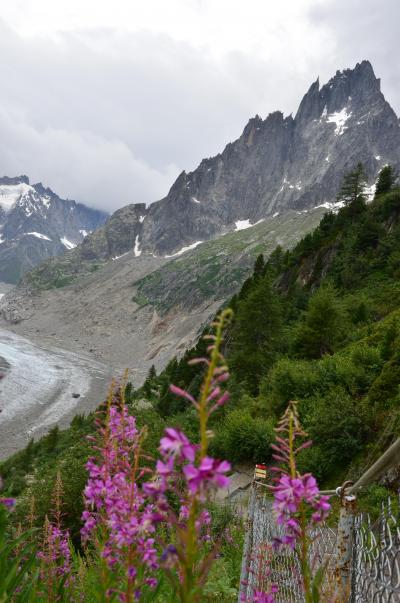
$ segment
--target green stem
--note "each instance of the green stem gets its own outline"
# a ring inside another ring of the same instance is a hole
[[[211,392],[211,385],[215,370],[217,367],[221,356],[220,351],[223,338],[223,330],[227,321],[232,315],[232,309],[225,309],[220,315],[216,323],[216,327],[214,345],[210,357],[210,361],[203,386],[201,392],[199,402],[200,439],[200,461],[206,456],[208,447],[207,427],[208,417],[208,398]]]

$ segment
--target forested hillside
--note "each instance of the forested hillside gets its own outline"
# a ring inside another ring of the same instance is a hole
[[[312,471],[324,485],[337,485],[346,476],[357,476],[400,431],[400,358],[399,349],[400,325],[400,192],[392,169],[388,166],[381,171],[374,201],[367,205],[364,193],[362,167],[358,166],[346,179],[338,196],[344,207],[336,213],[327,213],[318,227],[291,251],[275,250],[269,258],[258,257],[252,277],[245,281],[239,294],[226,303],[234,309],[234,319],[226,334],[224,347],[230,370],[230,402],[213,414],[211,425],[214,432],[211,448],[212,455],[235,462],[270,462],[274,425],[290,399],[298,399],[301,418],[315,445],[301,457],[301,468]],[[25,514],[34,496],[38,521],[47,513],[56,474],[59,469],[63,481],[65,522],[77,539],[82,508],[81,493],[87,477],[84,465],[90,446],[83,437],[93,430],[93,417],[77,416],[68,431],[53,430],[44,438],[2,464],[0,470],[8,494],[20,496],[19,515]],[[202,340],[181,359],[174,359],[159,376],[152,369],[142,388],[134,392],[128,383],[125,395],[140,424],[149,426],[145,451],[153,454],[165,425],[179,426],[190,436],[196,437],[197,418],[191,404],[169,392],[169,384],[173,383],[195,395],[203,375],[201,365],[187,365],[188,359],[205,355],[206,341]]]
[[[383,168],[378,182],[375,199],[369,206],[364,201],[361,165],[346,178],[338,197],[345,205],[337,214],[327,213],[317,229],[305,238],[289,253],[277,248],[267,261],[261,256],[257,259],[252,277],[245,282],[239,294],[228,303],[234,309],[235,318],[226,340],[225,350],[233,377],[230,384],[232,400],[214,421],[215,437],[213,445],[215,454],[237,461],[269,461],[273,426],[291,398],[299,400],[302,420],[314,443],[314,447],[303,455],[302,463],[325,483],[335,483],[346,475],[350,465],[356,475],[400,430],[399,386],[400,380],[400,357],[398,352],[400,307],[400,190],[394,187],[395,177],[390,167]],[[170,394],[166,384],[171,381],[195,393],[200,377],[196,368],[187,365],[187,358],[201,355],[203,342],[179,361],[174,360],[160,376],[150,374],[140,394],[149,397],[162,416],[180,422],[190,422],[190,412]]]

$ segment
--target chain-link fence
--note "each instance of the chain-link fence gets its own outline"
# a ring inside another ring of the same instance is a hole
[[[374,524],[368,515],[356,515],[353,546],[353,584],[352,603],[370,602],[377,603],[391,603],[400,602],[400,524],[398,514],[393,512],[391,503],[389,500],[383,507],[379,518]]]
[[[400,523],[389,502],[383,506],[379,519],[374,524],[368,515],[358,515],[354,517],[354,528],[349,543],[351,559],[349,579],[345,597],[350,603],[372,602],[377,603],[400,603]],[[281,528],[277,526],[272,515],[271,500],[265,493],[265,489],[254,483],[251,489],[248,511],[247,527],[242,566],[240,595],[239,600],[252,601],[256,590],[267,590],[269,585],[277,583],[279,590],[275,598],[278,603],[303,603],[299,559],[296,551],[284,546],[276,552],[273,547],[273,540],[282,536]],[[337,596],[336,584],[340,577],[340,554],[336,551],[337,531],[327,526],[321,526],[310,535],[309,560],[314,571],[322,565],[326,566],[323,600],[344,602],[343,595]]]

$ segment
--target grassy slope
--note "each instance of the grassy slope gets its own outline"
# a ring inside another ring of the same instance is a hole
[[[162,313],[177,305],[191,309],[204,301],[225,299],[240,288],[242,282],[251,272],[251,268],[257,255],[261,253],[269,255],[277,245],[290,249],[305,234],[317,226],[325,210],[319,208],[308,212],[288,212],[283,215],[268,219],[250,228],[241,231],[229,233],[214,240],[209,241],[175,259],[135,283],[135,300],[141,305],[149,303],[153,305]]]
[[[289,212],[281,216],[270,218],[251,228],[237,232],[229,233],[214,240],[206,242],[196,249],[170,261],[137,283],[135,298],[140,304],[153,303],[161,311],[169,309],[176,303],[187,302],[184,292],[188,290],[188,296],[193,304],[197,299],[203,300],[210,296],[215,299],[221,299],[229,295],[232,290],[237,289],[249,272],[254,257],[262,251],[266,254],[280,244],[285,248],[291,247],[306,233],[316,227],[324,211],[322,207],[308,212]],[[86,259],[83,247],[79,247],[57,258],[52,258],[25,276],[23,282],[36,289],[45,289],[60,288],[82,279],[88,274],[95,272],[108,263],[105,259]],[[179,278],[179,293],[175,285]]]

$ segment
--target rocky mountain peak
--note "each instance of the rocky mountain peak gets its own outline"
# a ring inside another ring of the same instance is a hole
[[[7,177],[9,176],[0,177],[0,185],[12,186],[13,185],[24,184],[29,185],[29,180],[28,176],[24,175],[19,175],[21,176],[13,177]]]
[[[380,88],[380,79],[376,77],[370,62],[366,60],[356,64],[355,69],[338,70],[334,76],[320,89],[319,78],[312,84],[301,102],[295,119],[300,128],[308,122],[318,119],[324,114],[334,114],[342,111],[345,107],[349,107],[349,111],[361,111],[366,107],[370,107],[377,102],[386,103]]]
[[[368,60],[357,64],[355,68],[336,72],[335,76],[328,81],[322,88],[320,92],[320,104],[327,108],[328,113],[339,111],[345,106],[350,105],[357,109],[362,109],[367,105],[371,106],[378,101],[385,102],[384,97],[380,89],[380,80],[375,75],[372,66]]]
[[[47,188],[41,183],[31,185],[26,175],[14,177],[3,176],[0,180],[0,281],[15,283],[26,271],[31,269],[49,257],[61,254],[79,244],[91,232],[103,224],[107,217],[107,214],[59,197],[51,189]]]
[[[321,102],[319,90],[319,78],[317,78],[311,85],[307,92],[303,98],[300,104],[297,112],[295,118],[296,123],[300,123],[310,121],[320,115],[321,111]]]

